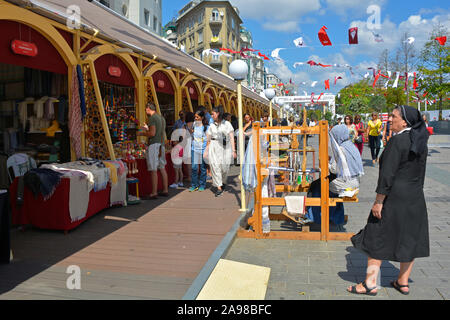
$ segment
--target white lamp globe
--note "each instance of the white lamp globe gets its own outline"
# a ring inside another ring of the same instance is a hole
[[[246,79],[248,72],[248,66],[246,62],[242,60],[234,60],[229,66],[229,72],[232,77],[236,80],[240,81]]]
[[[290,106],[286,104],[286,105],[283,106],[283,108],[285,111],[289,111],[290,107]]]
[[[274,89],[268,88],[269,89],[265,89],[264,92],[265,95],[268,100],[272,100],[275,96],[276,94]]]

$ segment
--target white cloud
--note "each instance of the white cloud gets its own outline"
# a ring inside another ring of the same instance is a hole
[[[349,27],[358,27],[359,31],[359,44],[350,46],[341,50],[346,54],[353,56],[360,55],[367,55],[373,58],[378,58],[383,50],[387,49],[392,53],[400,46],[402,38],[405,32],[411,37],[415,37],[414,47],[419,54],[425,43],[429,40],[430,34],[436,24],[440,23],[450,30],[450,14],[438,15],[431,19],[425,19],[420,15],[412,15],[406,20],[397,25],[390,21],[388,17],[383,21],[379,30],[372,30],[376,33],[380,34],[385,42],[375,43],[372,31],[368,29],[366,21],[353,21]]]
[[[301,17],[309,13],[317,11],[321,9],[320,0],[304,0],[302,1],[294,0],[232,0],[230,2],[239,9],[240,15],[243,19],[251,19],[261,22],[266,30],[282,31],[280,32],[290,31],[294,32],[299,30],[298,25]]]
[[[328,11],[329,13],[332,12],[345,17],[353,16],[367,15],[368,18],[370,16],[367,12],[367,8],[372,5],[376,5],[380,7],[380,8],[384,5],[387,0],[357,0],[359,1],[351,0],[326,0]]]
[[[289,21],[281,22],[275,21],[271,21],[269,22],[263,23],[263,28],[267,30],[270,30],[282,32],[300,32],[300,29],[297,21]]]

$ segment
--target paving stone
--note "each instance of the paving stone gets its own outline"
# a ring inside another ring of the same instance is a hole
[[[254,250],[248,260],[261,256],[265,256],[275,248],[274,259],[267,260],[272,268],[272,276],[268,281],[283,281],[282,277],[286,276],[286,289],[282,294],[268,292],[268,296],[292,300],[308,299],[313,300],[383,300],[450,299],[450,191],[450,171],[447,163],[450,156],[450,149],[438,148],[430,148],[430,155],[427,162],[427,175],[424,188],[428,211],[430,240],[430,257],[416,259],[410,278],[411,295],[403,296],[390,286],[390,281],[395,280],[399,274],[400,262],[383,261],[380,276],[380,293],[375,297],[351,295],[345,291],[346,287],[365,280],[367,264],[367,255],[353,247],[350,241],[336,241],[322,242],[318,241],[270,240],[239,239],[233,243],[233,248],[245,252],[249,249]],[[375,197],[375,186],[378,176],[378,167],[365,167],[365,175],[361,181],[359,203],[353,204],[345,204],[345,212],[350,217],[345,229],[355,233],[365,226],[370,209]],[[362,160],[370,160],[370,150],[365,146]],[[288,260],[284,259],[280,251],[287,251]],[[299,296],[298,291],[305,292],[305,296]],[[311,138],[312,144],[318,143]],[[279,266],[277,259],[282,259]]]

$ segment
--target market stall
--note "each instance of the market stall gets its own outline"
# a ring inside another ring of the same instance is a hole
[[[67,231],[76,227],[89,218],[102,210],[114,205],[126,205],[126,186],[127,166],[121,161],[98,161],[90,159],[61,164],[48,164],[29,171],[23,176],[15,178],[10,188],[10,195],[13,225],[26,225],[30,224],[38,228]]]

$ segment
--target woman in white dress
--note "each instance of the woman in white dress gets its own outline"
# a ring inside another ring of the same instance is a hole
[[[219,106],[212,109],[212,117],[214,121],[209,127],[207,131],[207,144],[204,156],[208,161],[211,169],[212,180],[213,186],[217,188],[216,197],[221,196],[225,188],[225,184],[231,164],[236,157],[236,147],[234,141],[234,130],[230,122],[223,119],[224,112],[223,111],[223,107]]]

